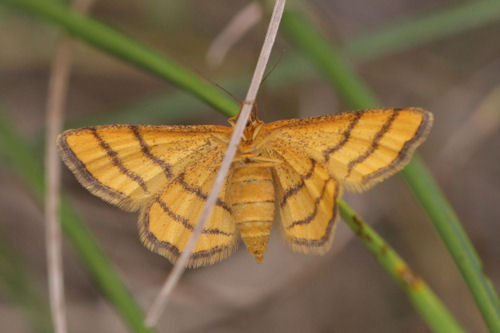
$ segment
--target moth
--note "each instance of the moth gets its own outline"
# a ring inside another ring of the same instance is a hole
[[[282,120],[264,124],[253,111],[247,124],[229,173],[212,213],[195,247],[188,265],[192,267],[212,264],[226,258],[237,248],[240,237],[257,262],[263,262],[276,208],[280,211],[282,233],[292,249],[304,253],[321,254],[330,249],[338,216],[337,202],[343,190],[362,191],[393,174],[405,166],[416,148],[426,137],[432,125],[433,114],[417,107],[400,109],[369,109],[313,118]],[[67,130],[58,137],[57,143],[62,158],[82,185],[95,195],[125,210],[139,212],[138,226],[140,238],[148,249],[165,257],[174,263],[184,249],[202,210],[221,163],[234,126],[234,118],[230,118],[231,127],[216,125],[175,126],[165,125],[109,125]]]

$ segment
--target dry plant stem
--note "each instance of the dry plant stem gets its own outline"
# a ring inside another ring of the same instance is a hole
[[[272,15],[260,55],[245,100],[242,107],[230,141],[213,186],[209,194],[203,210],[190,238],[156,299],[148,312],[145,323],[151,327],[156,325],[170,296],[173,289],[177,283],[185,269],[189,259],[206,222],[209,218],[225,180],[236,152],[249,116],[254,104],[277,33],[279,25],[285,5],[286,0],[276,0]]]
[[[239,40],[244,36],[247,31],[248,31],[260,21],[263,12],[261,4],[257,2],[251,2],[238,13],[228,24],[225,28],[215,39],[209,49],[206,56],[207,63],[212,67],[218,67],[223,61],[229,49]]]
[[[60,180],[61,166],[58,156],[55,142],[58,134],[63,128],[63,110],[65,102],[71,62],[71,40],[65,37],[59,41],[56,54],[53,62],[50,76],[47,103],[47,118],[45,169],[47,182],[45,207],[47,266],[52,319],[56,333],[67,333],[67,327],[64,297],[64,284],[62,258],[61,230],[58,216],[60,197]],[[83,12],[89,8],[92,0],[83,0],[75,3],[75,8]]]
[[[55,143],[57,135],[60,131],[62,127],[63,120],[62,116],[66,93],[67,80],[69,76],[69,71],[71,59],[71,43],[69,39],[65,38],[60,40],[56,55],[53,62],[49,85],[49,90],[47,104],[46,160],[45,170],[47,182],[46,191],[45,213],[46,227],[46,239],[48,274],[49,291],[52,317],[56,333],[62,333],[67,332],[67,328],[64,298],[64,284],[62,264],[61,233],[58,216],[58,212],[60,197],[60,175],[61,167],[60,162],[57,156],[57,151]]]
[[[484,99],[476,109],[472,111],[468,119],[466,119],[459,129],[453,133],[443,146],[440,156],[444,157],[445,161],[451,163],[463,163],[469,160],[470,156],[476,151],[478,147],[482,144],[492,135],[497,132],[500,125],[500,110],[497,105],[500,105],[500,85],[497,85]],[[458,150],[461,154],[457,154]]]

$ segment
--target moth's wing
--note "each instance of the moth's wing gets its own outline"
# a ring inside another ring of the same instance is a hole
[[[208,151],[203,157],[187,166],[184,171],[172,180],[161,193],[141,209],[139,220],[139,236],[147,248],[167,258],[174,264],[184,249],[198,220],[214,181],[225,150],[220,146]],[[238,242],[238,237],[235,225],[231,215],[231,210],[226,200],[227,194],[228,182],[226,181],[210,217],[195,247],[188,265],[194,267],[212,264],[227,257],[236,249]]]
[[[278,204],[280,209],[281,223],[285,237],[293,250],[308,253],[315,253],[320,254],[326,252],[330,247],[332,241],[337,219],[337,200],[340,196],[341,188],[338,181],[331,177],[325,167],[295,148],[289,147],[285,149],[276,149],[269,152],[271,157],[280,161],[273,169],[275,182],[279,199]]]
[[[262,144],[263,149],[286,149],[286,147],[295,147],[327,168],[330,175],[345,185],[347,189],[361,191],[386,178],[401,169],[409,160],[414,150],[425,138],[429,131],[433,121],[432,113],[418,108],[408,108],[406,109],[374,109],[350,112],[335,115],[313,118],[286,120],[264,124],[259,135],[260,141],[256,145]]]
[[[229,140],[231,128],[223,126],[191,126],[111,125],[69,130],[62,133],[58,138],[57,143],[62,158],[78,179],[88,190],[106,201],[131,211],[137,210],[162,189],[187,165],[204,154],[214,146],[222,145],[225,140]]]

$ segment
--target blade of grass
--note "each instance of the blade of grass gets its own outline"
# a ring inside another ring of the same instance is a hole
[[[392,23],[356,37],[355,36],[346,42],[343,47],[343,51],[350,57],[359,61],[364,61],[378,57],[395,53],[426,43],[456,34],[487,24],[500,18],[500,2],[496,0],[483,0],[481,1],[463,1],[456,5],[447,7],[440,10],[433,10],[432,12],[402,21]]]
[[[103,293],[115,307],[129,327],[135,332],[154,332],[143,325],[144,314],[120,279],[118,275],[81,218],[71,206],[67,198],[62,195],[60,209],[60,216],[63,230],[93,278]],[[14,129],[13,125],[0,113],[0,148],[5,159],[20,176],[35,196],[39,203],[43,204],[45,186],[42,163],[35,158],[36,154]]]
[[[22,318],[26,318],[30,325],[32,332],[46,333],[53,332],[53,327],[50,318],[49,304],[46,299],[42,298],[35,286],[35,282],[25,268],[21,263],[22,260],[16,254],[4,235],[4,231],[0,229],[0,284],[5,295],[19,306],[26,315]]]
[[[407,166],[402,173],[437,230],[448,249],[466,282],[486,323],[492,332],[500,332],[500,308],[498,298],[491,284],[482,269],[480,261],[473,246],[467,236],[453,210],[420,159],[416,156]],[[346,102],[354,108],[365,108],[376,107],[380,104],[369,89],[350,67],[331,43],[324,38],[299,12],[289,10],[284,14],[283,29],[298,48],[302,50],[317,66],[331,82]]]
[[[203,80],[200,80],[194,75],[166,57],[131,38],[110,28],[94,19],[79,14],[69,8],[50,1],[28,0],[0,0],[0,4],[2,3],[16,7],[56,24],[75,37],[85,41],[99,49],[133,64],[163,79],[192,94],[227,115],[231,115],[237,112],[239,108],[233,103],[217,88]]]
[[[414,274],[408,266],[386,242],[372,229],[342,200],[339,200],[339,206],[342,217],[382,266],[401,286],[406,292],[410,300],[434,332],[465,332],[462,327],[458,324],[442,303],[422,279]]]
[[[187,119],[199,117],[206,112],[206,105],[180,91],[150,97],[143,100],[117,106],[110,109],[98,111],[70,122],[65,126],[68,128],[75,128],[107,124],[178,124],[187,121]]]
[[[116,106],[109,110],[98,111],[88,116],[83,117],[69,123],[67,128],[76,128],[86,126],[121,123],[119,124],[178,124],[201,115],[206,112],[207,105],[201,101],[193,98],[182,91],[169,91],[171,92],[156,95],[137,102],[126,104]],[[243,93],[248,83],[249,74],[235,78],[233,77],[221,81],[217,80],[223,87],[227,87],[232,93],[237,94]]]
[[[435,11],[405,18],[404,21],[391,23],[381,27],[376,27],[368,32],[349,38],[340,48],[341,52],[357,63],[367,62],[376,58],[413,48],[423,44],[443,39],[470,30],[480,27],[492,22],[500,20],[500,2],[496,0],[484,0],[482,1],[463,1],[458,4]],[[279,69],[267,78],[266,86],[288,86],[292,82],[316,76],[317,72],[306,59],[296,54],[286,54],[279,65]]]
[[[429,216],[434,216],[440,221],[446,221],[449,223],[433,223],[447,246],[459,268],[481,311],[489,327],[492,332],[500,332],[500,304],[498,296],[491,282],[483,270],[481,261],[475,249],[470,241],[453,209],[452,209],[438,185],[434,182],[432,176],[426,166],[421,160],[419,156],[415,156],[412,162],[412,165],[402,170],[402,173],[416,197],[417,197]]]

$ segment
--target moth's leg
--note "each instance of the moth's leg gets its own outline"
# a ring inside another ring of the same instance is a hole
[[[228,121],[232,127],[236,127],[235,126],[237,119],[238,115],[228,118]]]
[[[274,166],[282,163],[282,161],[280,160],[269,157],[260,156],[256,156],[251,159],[252,162],[258,164],[258,166]]]
[[[227,146],[229,142],[229,139],[226,137],[218,136],[215,134],[210,134],[211,136],[214,140]]]
[[[253,167],[273,167],[277,165],[282,163],[282,161],[280,160],[269,157],[250,155],[252,154],[243,154],[236,156],[233,161],[233,163],[239,163],[241,167],[250,165]]]
[[[254,141],[258,135],[263,125],[263,123],[260,123],[255,129],[253,134],[252,141]]]
[[[252,163],[252,166],[265,167],[269,167],[271,168],[276,166],[277,165],[282,163],[282,161],[260,161]]]

